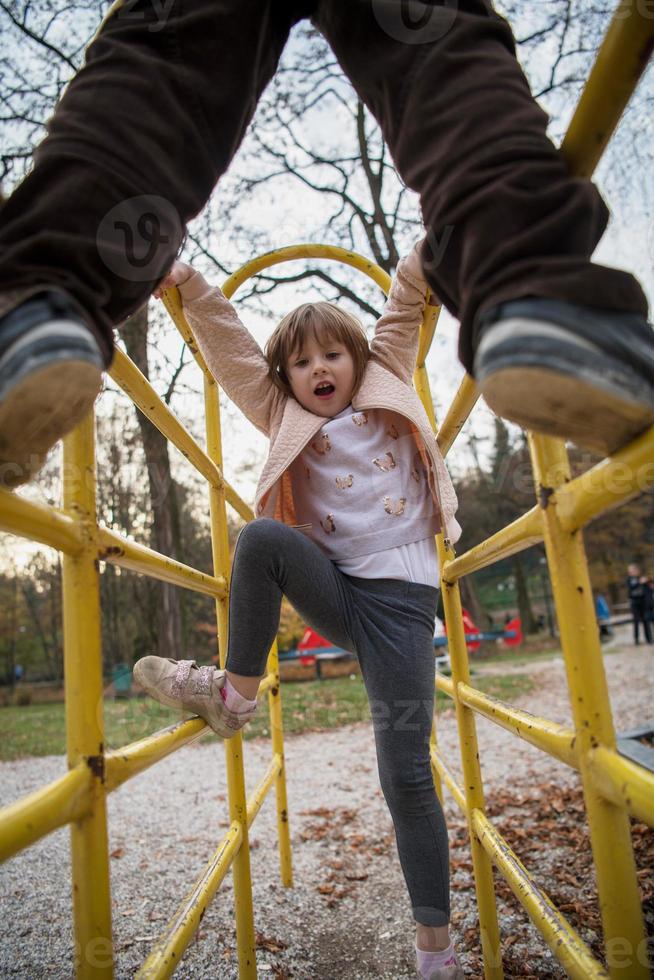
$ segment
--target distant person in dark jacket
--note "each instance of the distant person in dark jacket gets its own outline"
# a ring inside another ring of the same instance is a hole
[[[645,581],[645,607],[646,621],[651,624],[654,620],[654,579],[646,578]]]
[[[626,581],[632,617],[633,617],[634,643],[639,644],[640,625],[642,622],[645,638],[648,644],[652,643],[651,623],[649,618],[652,601],[652,592],[649,587],[647,578],[641,575],[640,567],[636,564],[629,564],[628,569],[628,576]]]

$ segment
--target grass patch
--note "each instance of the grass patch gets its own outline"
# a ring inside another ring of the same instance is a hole
[[[499,664],[505,663],[511,665],[522,665],[531,663],[535,663],[556,658],[562,658],[563,655],[560,647],[553,647],[544,650],[540,649],[534,650],[524,649],[519,652],[508,650],[503,650],[488,656],[477,659],[473,656],[470,661],[471,667]]]
[[[296,734],[307,731],[332,729],[355,722],[370,721],[371,717],[367,697],[361,676],[356,675],[296,684],[286,682],[282,687],[282,709],[285,734]],[[65,706],[59,702],[0,708],[0,760],[5,761],[32,756],[65,754]],[[106,749],[116,749],[180,720],[180,713],[160,705],[148,698],[133,698],[128,700],[105,699],[104,706]],[[480,690],[507,701],[533,690],[534,683],[527,675],[480,677],[476,683]],[[270,728],[265,697],[259,708],[260,714],[244,731],[245,739],[268,735]],[[437,711],[452,707],[451,698],[437,691]]]

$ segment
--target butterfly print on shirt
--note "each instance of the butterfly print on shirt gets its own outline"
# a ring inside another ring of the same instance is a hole
[[[391,438],[395,440],[399,439],[399,433],[395,425],[392,422],[386,430],[386,434]]]
[[[336,487],[339,489],[343,489],[350,488],[353,484],[353,475],[349,474],[348,476],[343,478],[339,477],[335,478]]]
[[[320,524],[326,534],[335,533],[336,528],[332,514],[328,514],[325,519],[320,521]]]
[[[406,502],[406,498],[402,497],[396,503],[388,496],[384,496],[384,509],[386,513],[392,516],[401,516],[404,514]]]
[[[388,451],[384,456],[373,459],[373,464],[383,471],[386,472],[396,467],[396,463],[392,453]]]
[[[331,451],[331,443],[328,434],[322,434],[317,441],[312,442],[311,447],[317,454],[322,456]]]
[[[368,412],[363,412],[361,413],[352,415],[352,420],[354,424],[358,426],[362,426],[368,423]]]

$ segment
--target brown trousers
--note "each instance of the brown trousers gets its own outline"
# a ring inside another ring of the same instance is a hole
[[[113,325],[138,308],[168,269],[179,248],[187,221],[200,211],[237,150],[264,87],[273,76],[292,24],[309,16],[325,36],[353,86],[379,122],[401,178],[419,194],[429,242],[424,255],[426,279],[444,304],[461,322],[460,357],[470,371],[476,315],[499,302],[531,295],[618,310],[647,313],[647,302],[637,281],[627,273],[591,264],[590,257],[606,226],[608,211],[592,183],[569,176],[561,156],[546,136],[546,116],[532,98],[515,56],[511,30],[485,0],[435,0],[422,6],[423,17],[412,20],[420,6],[396,0],[126,0],[114,10],[88,50],[85,66],[69,86],[35,155],[35,167],[0,211],[0,313],[43,285],[56,285],[77,299],[110,351]]]

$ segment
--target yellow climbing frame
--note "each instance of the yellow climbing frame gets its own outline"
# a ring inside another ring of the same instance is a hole
[[[438,676],[436,686],[455,700],[464,786],[459,785],[438,752],[435,727],[432,736],[432,765],[439,795],[444,782],[468,818],[486,979],[503,977],[492,866],[503,876],[570,977],[581,978],[617,977],[644,980],[648,977],[644,928],[629,828],[629,816],[654,824],[654,775],[618,754],[581,530],[592,519],[654,484],[654,429],[572,481],[564,443],[538,435],[528,436],[538,503],[519,519],[458,558],[438,539],[453,677]],[[96,519],[94,425],[92,413],[64,442],[63,508],[46,507],[0,490],[0,528],[60,550],[64,556],[64,632],[68,774],[0,811],[0,858],[5,860],[62,825],[70,824],[77,978],[113,977],[106,795],[127,780],[208,731],[200,718],[181,722],[116,751],[104,751],[98,559],[215,597],[222,667],[226,649],[229,570],[226,504],[248,521],[253,513],[223,477],[218,389],[198,351],[175,289],[167,292],[166,306],[204,374],[206,453],[170,411],[129,358],[118,350],[111,374],[120,387],[205,478],[209,487],[214,574],[210,576],[100,527]],[[581,772],[604,931],[606,969],[535,882],[486,815],[476,733],[477,712]],[[465,575],[544,540],[567,673],[573,728],[527,714],[471,687],[458,582]],[[256,977],[248,833],[269,789],[275,785],[282,883],[292,885],[278,658],[273,646],[259,696],[268,693],[272,754],[268,770],[248,800],[245,792],[242,735],[224,743],[231,824],[138,973],[142,978],[171,976],[224,876],[232,866],[240,980]],[[654,37],[654,22],[641,2],[630,0],[619,5],[561,149],[576,174],[591,174],[647,61]],[[226,281],[223,292],[230,297],[246,279],[275,264],[300,258],[336,259],[365,273],[387,292],[390,277],[361,256],[330,246],[299,245],[273,252],[247,264]],[[446,455],[478,399],[473,380],[466,376],[436,436]],[[426,307],[414,382],[432,424],[436,427],[425,362],[438,317],[437,307]]]

